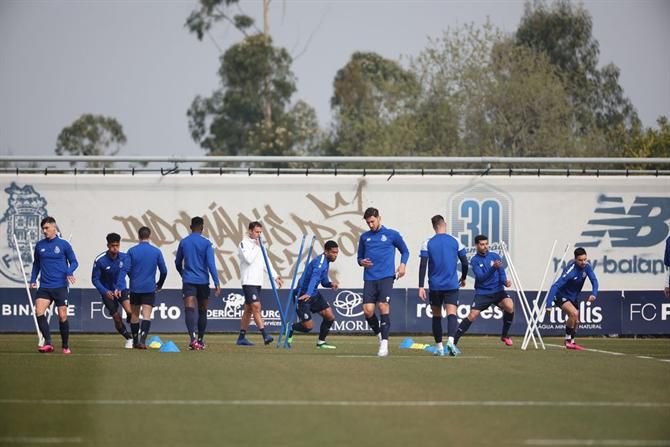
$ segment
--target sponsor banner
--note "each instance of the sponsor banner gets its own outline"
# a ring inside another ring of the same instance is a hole
[[[584,301],[588,294],[583,294],[579,306],[581,323],[578,334],[584,335],[635,334],[670,334],[670,303],[659,290],[628,292],[602,292],[597,300],[591,304]],[[111,317],[94,289],[71,289],[68,305],[68,314],[72,332],[115,332]],[[430,334],[432,313],[429,305],[418,300],[418,289],[396,289],[391,298],[391,333],[396,334],[413,333]],[[323,290],[322,294],[330,305],[336,318],[332,331],[336,333],[370,333],[363,314],[362,289],[344,289],[339,291]],[[220,297],[210,296],[208,314],[208,332],[238,332],[245,299],[238,289],[223,289]],[[24,288],[0,289],[0,332],[34,332],[34,324]],[[163,290],[157,296],[152,325],[152,332],[184,332],[183,307],[180,290]],[[483,312],[470,328],[469,333],[499,335],[502,327],[502,311],[496,306]],[[281,324],[280,314],[271,290],[262,290],[261,297],[263,307],[262,314],[269,332],[278,332]],[[540,327],[543,335],[564,335],[566,317],[560,309],[553,309],[545,315]],[[511,330],[512,335],[523,335],[526,325],[521,307],[516,295],[512,293],[515,304],[515,318]],[[458,312],[459,321],[469,313],[473,297],[472,291],[461,291]],[[313,315],[314,333],[318,333],[321,316]],[[51,319],[51,330],[58,331],[57,315]],[[279,296],[285,306],[286,290]],[[252,319],[250,333],[255,333],[255,327]],[[447,324],[445,319],[442,324],[446,335]],[[535,292],[527,292],[529,298],[535,296]]]
[[[340,286],[362,288],[362,269],[356,262],[358,239],[367,228],[361,216],[368,206],[379,208],[383,224],[400,232],[411,252],[406,276],[395,284],[401,288],[417,287],[418,253],[423,241],[434,233],[429,220],[435,214],[444,215],[450,232],[473,253],[475,235],[486,234],[494,251],[504,242],[509,247],[520,277],[528,287],[538,287],[554,240],[558,241],[559,250],[550,261],[551,273],[560,270],[562,249],[567,246],[569,260],[576,245],[585,247],[603,290],[645,290],[662,283],[664,242],[670,231],[670,177],[538,177],[396,176],[388,180],[381,176],[213,176],[133,176],[1,175],[0,180],[0,287],[22,287],[23,281],[19,256],[28,275],[31,269],[31,249],[41,236],[40,220],[48,214],[56,218],[62,237],[70,240],[80,263],[77,287],[90,288],[90,268],[96,256],[106,249],[105,236],[109,231],[121,234],[123,251],[137,242],[137,231],[142,225],[152,228],[151,242],[162,250],[169,270],[165,288],[178,289],[181,285],[173,260],[179,241],[189,234],[190,217],[197,215],[205,219],[205,234],[214,245],[218,275],[224,288],[239,287],[238,246],[250,221],[261,220],[272,266],[286,281],[291,279],[302,235],[317,236],[316,253],[328,239],[337,241],[341,253],[329,271]],[[470,277],[465,290],[472,290],[473,281]]]
[[[634,292],[625,292],[625,296],[622,300],[622,334],[667,334],[670,330],[670,302],[661,291],[636,291]]]

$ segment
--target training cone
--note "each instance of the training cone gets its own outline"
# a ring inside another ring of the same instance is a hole
[[[159,336],[152,336],[147,342],[147,346],[150,348],[155,349],[159,349],[162,347],[163,343]]]
[[[404,349],[410,349],[414,343],[413,339],[409,337],[407,337],[400,343],[399,348]]]
[[[433,353],[437,352],[437,348],[435,346],[429,345],[425,347],[424,346],[424,350],[428,352]]]
[[[159,352],[165,352],[169,353],[176,352],[180,352],[179,348],[178,348],[172,340],[168,340],[167,342],[163,344],[159,350]]]

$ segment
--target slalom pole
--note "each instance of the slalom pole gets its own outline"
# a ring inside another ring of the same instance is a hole
[[[548,293],[551,287],[550,285],[545,295],[545,297],[538,310],[537,316],[533,318],[533,322],[539,333],[539,325],[538,327],[540,321],[543,317],[547,307],[546,302],[548,298]],[[571,244],[567,243],[564,250],[559,266],[563,264],[566,255]],[[553,285],[557,278],[560,274],[562,267],[561,267],[554,276],[551,283]]]
[[[536,315],[536,311],[540,309],[541,305],[539,300],[547,277],[558,241],[554,240],[543,276],[537,292],[535,301],[533,303],[531,314],[531,320],[539,319],[541,317],[541,313]],[[539,328],[537,323],[529,322],[530,323],[527,328],[522,345],[522,351],[525,345],[527,348],[529,334],[533,334],[533,325],[539,334]],[[547,349],[546,348],[541,337],[539,339],[543,349]]]
[[[287,319],[287,315],[289,311],[289,307],[292,300],[292,292],[295,284],[297,273],[299,267],[303,252],[306,235],[303,235],[298,254],[296,263],[294,269],[285,308],[281,326],[276,345],[277,350],[281,345],[281,341],[285,331],[286,331]]]
[[[28,282],[19,247],[18,241],[15,234],[13,234],[14,244],[15,242],[15,248],[18,256],[20,268],[24,282],[25,287],[27,295],[28,302],[30,306],[33,319],[36,331],[38,338],[38,344],[40,347],[43,346],[45,341],[42,335],[37,322],[35,307],[32,298],[30,291],[30,286]]]
[[[512,277],[522,309],[525,319],[529,325],[532,317],[531,310],[517,271],[516,270],[513,262],[504,242],[502,243],[503,253],[507,259]],[[532,335],[533,342],[536,350],[538,346],[536,341],[534,335]]]
[[[290,294],[291,300],[288,307],[287,312],[286,331],[284,344],[284,348],[291,348],[288,344],[288,334],[290,330],[290,325],[291,325],[295,315],[297,314],[297,298],[299,297],[294,296],[294,290],[291,290]],[[311,260],[311,256],[313,251],[313,247],[316,240],[316,236],[313,236],[311,242],[310,247],[305,260],[303,271],[305,271],[308,265]]]
[[[270,266],[269,258],[268,257],[264,246],[262,237],[259,236],[259,243],[269,277],[270,277],[270,282],[275,300],[278,307],[282,326],[284,323],[284,314],[282,310],[282,306],[279,297],[275,281],[271,274],[272,270]]]

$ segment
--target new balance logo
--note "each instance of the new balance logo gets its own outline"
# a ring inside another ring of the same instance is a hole
[[[597,228],[583,231],[581,235],[585,240],[577,243],[578,246],[587,247],[599,247],[605,236],[608,235],[612,247],[652,247],[664,241],[668,234],[668,226],[665,221],[670,220],[670,198],[662,197],[636,197],[632,205],[626,210],[622,197],[601,195],[598,199],[598,206],[594,212],[603,217],[589,220],[588,225]]]

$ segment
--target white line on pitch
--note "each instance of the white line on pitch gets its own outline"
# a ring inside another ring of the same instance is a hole
[[[63,357],[57,353],[46,354],[44,353],[32,352],[28,353],[24,352],[19,352],[11,353],[5,352],[0,354],[0,356],[29,356],[52,357]],[[113,356],[117,356],[120,354],[112,353],[73,353],[66,356],[79,356],[100,357]]]
[[[670,446],[670,440],[642,440],[610,439],[599,440],[595,439],[530,439],[525,441],[525,445],[542,446],[608,446],[653,447],[665,447]]]
[[[0,437],[0,443],[7,444],[65,444],[82,443],[82,438],[76,437],[34,437],[16,436],[14,437]]]
[[[341,358],[378,358],[378,356],[373,354],[367,355],[337,355],[334,357]],[[458,356],[452,358],[456,359],[457,358],[462,360],[467,359],[487,359],[494,358],[491,356]],[[391,358],[430,358],[429,356],[413,355],[392,355]]]
[[[627,354],[619,352],[608,351],[590,348],[584,348],[583,350],[585,351],[601,353],[610,355],[621,356],[626,356]],[[629,354],[642,359],[648,359],[657,360],[663,362],[670,362],[670,359],[661,359],[653,357],[633,354]],[[548,346],[558,348],[565,348],[561,345],[551,344],[545,344]]]
[[[670,408],[670,402],[660,402],[584,401],[429,401],[360,401],[326,400],[321,401],[299,400],[141,400],[115,400],[111,399],[93,400],[59,399],[0,399],[0,405],[25,404],[54,405],[94,405],[98,406],[131,405],[166,406],[293,406],[358,407],[611,407],[634,408]]]

